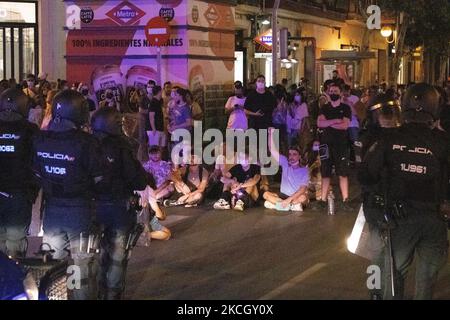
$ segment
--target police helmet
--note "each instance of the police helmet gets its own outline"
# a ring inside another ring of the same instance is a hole
[[[52,106],[52,115],[53,121],[57,122],[63,120],[70,121],[78,127],[82,127],[83,125],[87,124],[89,116],[89,106],[87,101],[82,94],[74,90],[64,90],[55,96]]]
[[[406,122],[432,124],[439,118],[440,108],[440,96],[437,90],[432,86],[425,83],[419,83],[410,87],[403,98],[402,105],[403,117]]]
[[[91,127],[94,133],[101,132],[109,135],[116,136],[121,135],[123,131],[122,130],[122,117],[120,113],[116,109],[109,107],[102,107],[93,114],[91,121]]]
[[[15,88],[5,90],[0,97],[0,112],[14,112],[20,115],[25,118],[28,118],[29,111],[29,107],[30,107],[28,98],[23,91]]]
[[[368,110],[369,110],[368,123],[369,126],[384,127],[396,127],[400,125],[401,117],[401,109],[399,104],[397,100],[390,94],[377,94],[372,101],[371,105]]]

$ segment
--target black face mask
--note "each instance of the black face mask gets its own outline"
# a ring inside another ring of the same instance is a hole
[[[84,90],[83,89],[81,93],[85,96],[87,96],[89,94],[89,90],[85,89]]]
[[[332,94],[331,96],[330,94],[330,99],[334,102],[338,101],[341,97],[340,95],[336,94]]]

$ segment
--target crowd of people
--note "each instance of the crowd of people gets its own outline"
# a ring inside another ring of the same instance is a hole
[[[67,81],[49,82],[44,72],[37,77],[29,74],[21,84],[4,80],[0,82],[0,114],[1,132],[0,173],[5,177],[0,184],[0,250],[11,256],[22,256],[26,250],[26,238],[31,216],[31,206],[41,187],[44,191],[44,243],[49,245],[55,258],[63,258],[70,251],[75,263],[83,268],[83,277],[89,278],[91,250],[82,251],[83,234],[90,234],[92,211],[104,234],[100,246],[101,258],[99,282],[105,300],[122,298],[127,257],[137,218],[129,214],[130,208],[135,211],[148,209],[151,213],[144,226],[147,239],[169,240],[172,232],[160,222],[166,219],[164,207],[209,205],[216,210],[244,211],[249,208],[260,206],[270,210],[300,212],[305,210],[324,211],[332,193],[332,176],[338,176],[340,194],[338,210],[350,210],[349,178],[352,166],[361,161],[361,151],[358,147],[362,135],[375,124],[384,122],[386,126],[397,126],[401,118],[380,115],[373,111],[386,104],[401,105],[404,87],[373,86],[367,89],[353,89],[336,76],[325,82],[320,96],[312,100],[308,87],[295,84],[288,86],[287,81],[267,88],[265,76],[260,75],[247,88],[238,80],[234,85],[234,92],[223,107],[228,116],[227,129],[240,132],[252,129],[268,132],[269,152],[278,161],[281,173],[278,177],[264,175],[261,164],[250,157],[248,144],[243,150],[228,149],[223,142],[214,165],[208,166],[193,152],[185,163],[176,164],[171,161],[171,149],[182,140],[171,137],[179,129],[193,130],[194,122],[203,119],[203,111],[190,91],[167,82],[162,85],[150,80],[145,88],[135,88],[129,96],[129,104],[135,104],[139,122],[137,144],[123,127],[123,107],[111,91],[106,90],[102,101],[96,102],[88,85],[80,83],[69,86]],[[450,129],[448,101],[450,81],[439,89],[443,109],[440,127],[444,130]],[[280,137],[279,145],[273,140],[277,129]],[[145,157],[138,157],[141,150],[146,152]],[[86,291],[78,298],[88,298]],[[91,205],[95,198],[95,211]],[[137,193],[141,200],[134,199]]]

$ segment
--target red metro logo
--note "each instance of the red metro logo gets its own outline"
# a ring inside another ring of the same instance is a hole
[[[117,24],[126,26],[133,25],[145,16],[145,12],[134,5],[127,1],[124,1],[105,14],[112,20]]]

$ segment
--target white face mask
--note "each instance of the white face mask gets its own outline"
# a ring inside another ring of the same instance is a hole
[[[294,101],[297,103],[301,103],[302,99],[301,96],[296,95],[294,98]]]
[[[265,83],[263,82],[258,82],[256,83],[257,89],[261,90],[264,89],[265,89]]]

